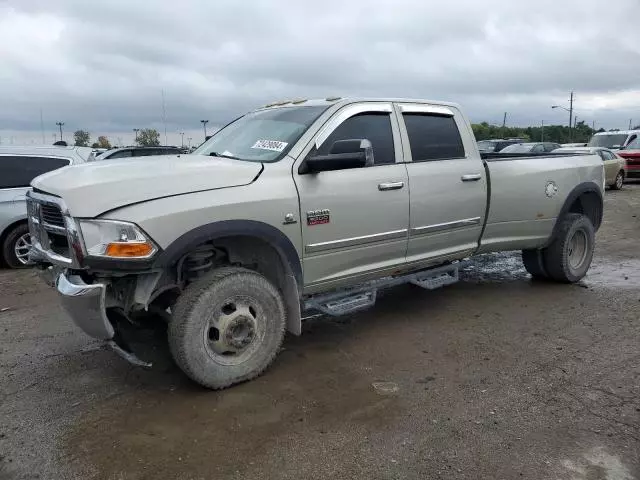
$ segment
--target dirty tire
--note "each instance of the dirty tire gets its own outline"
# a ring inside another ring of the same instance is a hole
[[[541,280],[549,278],[544,263],[544,250],[539,249],[522,250],[522,259],[526,270],[533,278]]]
[[[169,345],[173,358],[186,375],[196,382],[210,389],[220,389],[257,377],[273,362],[280,348],[284,337],[286,321],[286,312],[281,294],[275,286],[259,273],[239,267],[224,267],[215,270],[188,286],[176,302],[172,320],[168,329]],[[211,326],[227,307],[229,299],[241,298],[251,303],[256,323],[255,336],[247,348],[246,358],[236,364],[227,362],[225,355],[215,352],[210,343],[210,334]]]
[[[617,175],[614,182],[610,187],[613,190],[618,190],[622,189],[624,182],[624,172],[620,171]]]
[[[17,241],[24,235],[29,233],[28,225],[24,223],[16,226],[7,234],[2,244],[2,257],[6,265],[10,268],[16,269],[21,268],[25,268],[28,266],[21,262],[17,257],[14,249]]]
[[[544,254],[545,268],[550,278],[556,281],[566,283],[576,283],[585,276],[590,266],[593,256],[595,241],[595,230],[590,220],[584,215],[571,213],[559,220],[559,224],[556,237],[546,250]],[[583,246],[577,246],[583,242]]]

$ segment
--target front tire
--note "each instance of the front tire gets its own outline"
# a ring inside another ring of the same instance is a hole
[[[239,267],[223,267],[215,270],[187,287],[183,294],[178,298],[168,332],[169,345],[173,358],[186,375],[201,385],[213,389],[220,389],[257,377],[271,364],[278,352],[284,338],[286,319],[286,313],[281,293],[275,286],[259,273]]]
[[[582,279],[587,273],[592,261],[595,243],[595,230],[592,223],[586,216],[579,214],[567,214],[560,222],[556,237],[546,250],[544,254],[545,268],[550,278],[556,281],[566,283],[575,283]]]
[[[624,182],[624,172],[620,171],[617,175],[614,182],[610,187],[613,190],[618,190],[622,189]]]
[[[8,232],[2,244],[2,256],[7,267],[15,269],[28,267],[29,251],[31,247],[31,243],[28,226],[24,223],[18,225]]]

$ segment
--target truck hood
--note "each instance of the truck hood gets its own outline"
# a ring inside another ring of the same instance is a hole
[[[263,167],[260,163],[197,155],[169,155],[167,156],[152,156],[147,158],[97,161],[59,169],[37,177],[32,182],[33,188],[61,197],[66,204],[72,216],[81,217],[94,217],[110,210],[132,204],[164,197],[201,191],[245,185],[255,180],[261,172]]]

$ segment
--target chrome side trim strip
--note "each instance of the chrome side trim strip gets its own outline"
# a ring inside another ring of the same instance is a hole
[[[411,236],[423,235],[425,234],[439,232],[453,229],[467,227],[477,225],[480,223],[480,217],[474,217],[472,218],[464,219],[451,222],[411,228],[410,233]]]
[[[305,246],[305,253],[316,253],[324,251],[337,249],[354,246],[379,242],[397,239],[406,238],[407,234],[407,229],[402,229],[382,233],[357,237],[343,239],[319,243],[313,244],[309,244]]]

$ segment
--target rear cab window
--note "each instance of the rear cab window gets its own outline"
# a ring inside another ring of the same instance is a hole
[[[403,112],[402,115],[408,136],[413,162],[433,161],[465,158],[465,151],[461,136],[453,116],[424,112]]]
[[[37,156],[7,155],[0,155],[0,188],[10,188],[29,187],[32,180],[37,176],[69,165],[71,161],[67,158]]]

